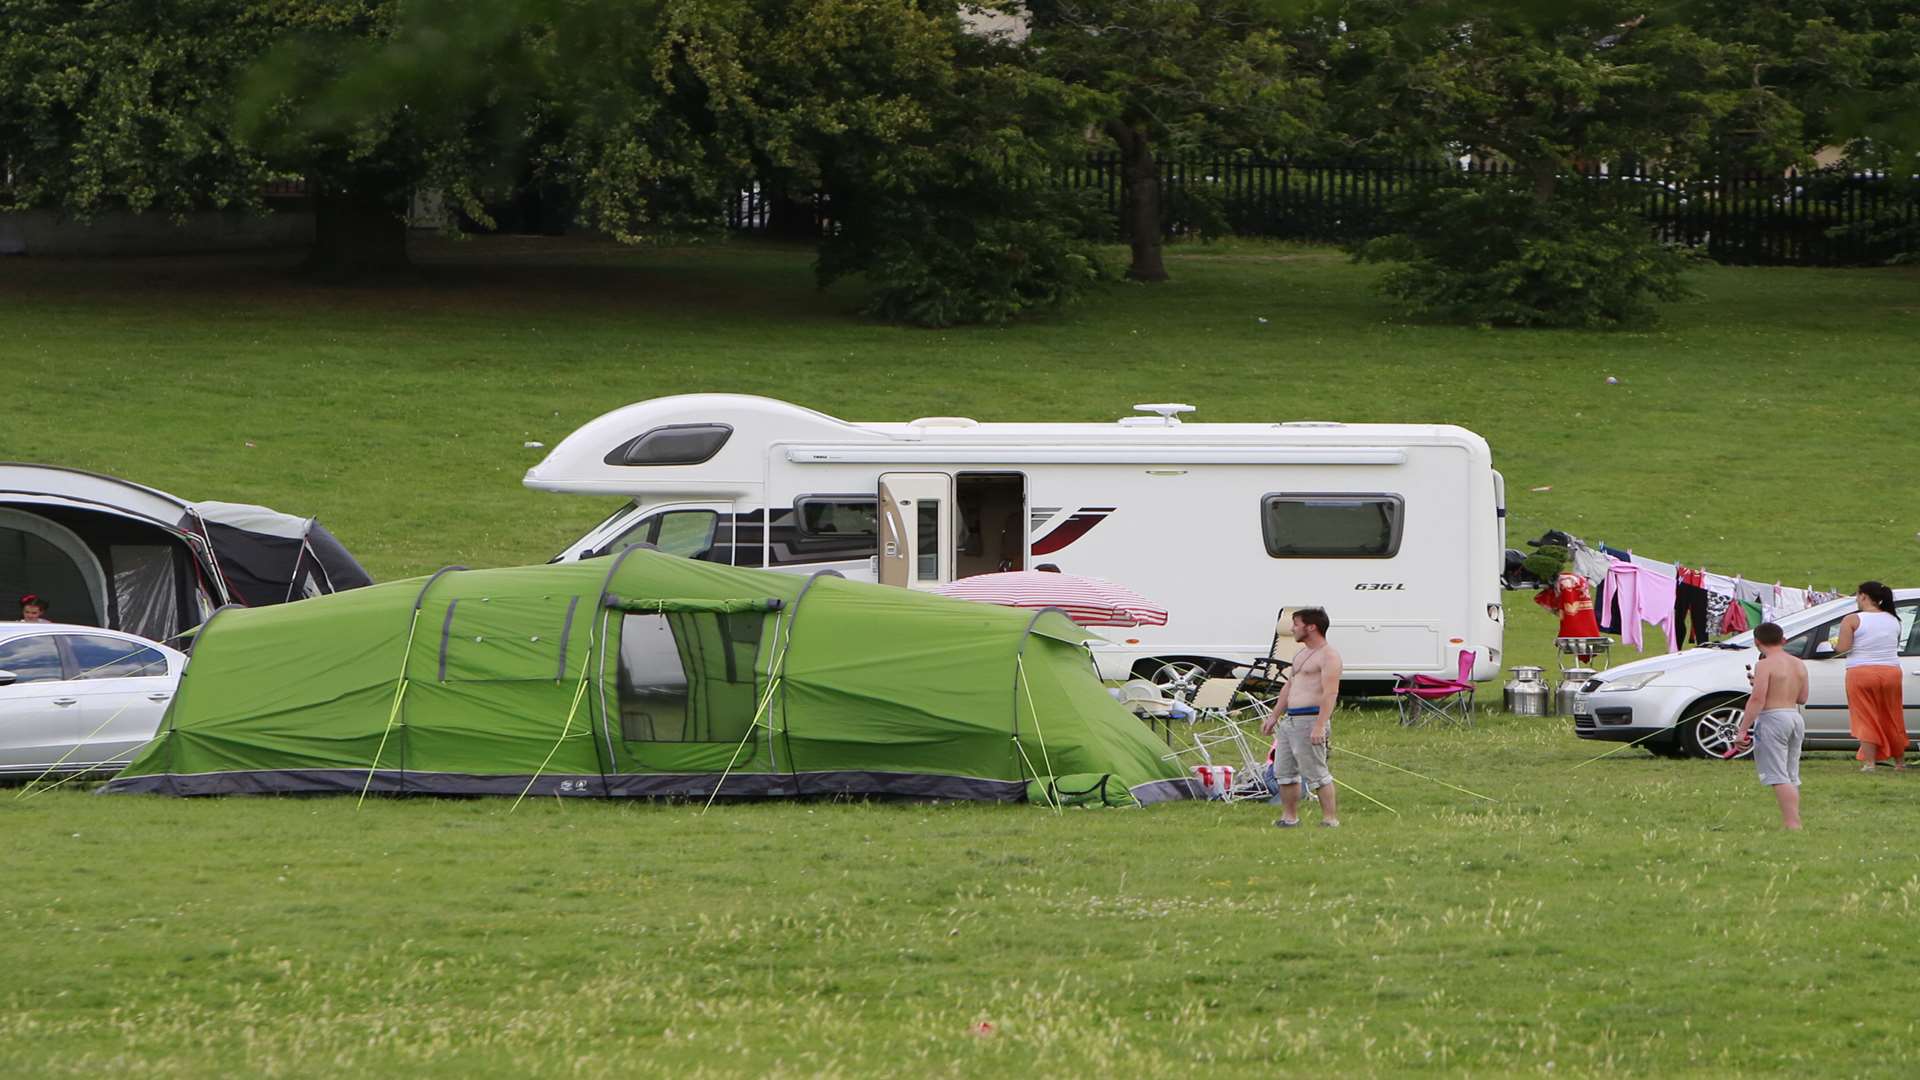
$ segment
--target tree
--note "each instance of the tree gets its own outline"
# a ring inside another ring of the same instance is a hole
[[[1537,200],[1551,199],[1563,178],[1579,168],[1618,161],[1692,162],[1707,156],[1724,121],[1741,116],[1749,136],[1741,156],[1753,164],[1782,165],[1800,153],[1792,122],[1774,92],[1753,86],[1748,73],[1749,52],[1738,44],[1717,40],[1687,22],[1627,0],[1567,0],[1494,4],[1413,0],[1354,0],[1322,24],[1321,48],[1329,66],[1340,127],[1377,148],[1424,154],[1490,153],[1510,161],[1528,179]]]
[[[1167,279],[1161,247],[1162,203],[1159,162],[1165,153],[1237,146],[1272,154],[1309,138],[1316,110],[1317,85],[1312,72],[1296,65],[1288,37],[1296,7],[1277,0],[1026,0],[1033,27],[1025,49],[1035,69],[1096,94],[1098,128],[1118,149],[1127,198],[1122,226],[1133,248],[1128,277],[1147,282]]]
[[[1416,312],[1501,325],[1596,325],[1645,319],[1653,311],[1648,299],[1678,296],[1681,256],[1657,243],[1619,183],[1575,178],[1602,165],[1641,162],[1680,164],[1735,157],[1751,166],[1782,167],[1804,153],[1791,103],[1749,77],[1750,47],[1713,36],[1668,7],[1651,11],[1625,0],[1530,0],[1493,6],[1447,0],[1351,0],[1319,23],[1318,51],[1329,71],[1330,105],[1344,129],[1369,146],[1436,158],[1474,152],[1503,158],[1517,169],[1518,191],[1504,179],[1484,181],[1476,190],[1419,189],[1402,199],[1400,231],[1357,247],[1358,258],[1401,263],[1381,284]]]
[[[1072,151],[1091,111],[1090,95],[1027,67],[1007,45],[966,34],[952,5],[910,0],[676,0],[651,67],[657,90],[689,124],[714,173],[737,190],[756,180],[789,200],[825,196],[835,229],[822,239],[818,276],[823,285],[847,276],[864,276],[871,315],[924,325],[999,321],[1069,301],[1104,276],[1097,251],[1082,239],[1072,206],[1049,183],[1051,169]]]
[[[109,207],[178,215],[206,207],[259,207],[261,186],[269,174],[266,160],[231,133],[230,81],[265,48],[273,27],[241,0],[181,0],[168,4],[132,3],[75,4],[59,0],[0,0],[0,201],[3,209],[53,208],[82,219]]]
[[[308,268],[346,277],[406,265],[407,206],[415,190],[438,190],[467,215],[485,222],[485,200],[512,192],[553,111],[556,73],[567,68],[562,46],[591,38],[616,18],[617,4],[571,5],[552,0],[296,0],[274,5],[276,40],[245,70],[238,93],[235,130],[277,168],[304,176],[313,198],[317,236]]]

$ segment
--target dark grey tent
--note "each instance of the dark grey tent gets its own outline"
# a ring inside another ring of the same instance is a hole
[[[198,502],[191,506],[191,522],[214,554],[223,579],[233,601],[253,608],[366,586],[373,581],[341,543],[315,519],[292,516],[262,506],[220,502]]]
[[[163,491],[100,474],[45,465],[0,463],[0,619],[16,618],[19,597],[30,592],[48,602],[54,621],[110,627],[163,641],[197,625],[222,604],[261,606],[370,584],[369,577],[342,545],[315,521],[242,504],[188,502]]]

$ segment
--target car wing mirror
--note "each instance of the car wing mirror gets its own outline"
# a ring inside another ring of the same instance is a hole
[[[0,670],[0,687],[12,685],[17,682],[18,676],[13,671]]]

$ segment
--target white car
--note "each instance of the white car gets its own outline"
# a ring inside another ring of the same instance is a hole
[[[0,623],[0,777],[17,778],[119,770],[152,738],[174,694],[187,657],[179,652],[131,634],[85,626],[41,623]]]
[[[1625,742],[1646,739],[1642,744],[1657,754],[1724,757],[1750,689],[1749,675],[1757,656],[1750,632],[1715,644],[1629,663],[1603,672],[1583,686],[1573,705],[1574,732],[1583,739]],[[1805,748],[1850,751],[1859,746],[1850,733],[1844,681],[1846,660],[1833,654],[1841,620],[1858,609],[1850,596],[1778,620],[1787,637],[1786,649],[1807,662],[1810,681]],[[1904,679],[1905,722],[1910,738],[1920,737],[1920,588],[1895,591],[1901,638],[1900,660]]]

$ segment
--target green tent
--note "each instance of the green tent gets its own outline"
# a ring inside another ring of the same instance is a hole
[[[1192,796],[1192,786],[1142,724],[1106,694],[1081,644],[1087,633],[1058,612],[1023,612],[824,576],[807,577],[719,566],[632,547],[613,559],[481,571],[454,570],[271,608],[221,610],[206,624],[159,735],[106,790],[180,794],[311,792],[624,796],[770,796],[848,794],[1132,805]]]

